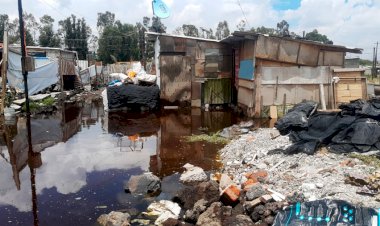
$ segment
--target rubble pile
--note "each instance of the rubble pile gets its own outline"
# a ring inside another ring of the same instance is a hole
[[[220,151],[221,158],[224,165],[223,172],[234,177],[233,181],[238,185],[244,185],[251,182],[246,176],[248,172],[260,171],[267,172],[268,176],[263,183],[270,189],[272,189],[288,197],[300,194],[308,201],[327,198],[345,200],[355,204],[363,205],[369,207],[376,207],[380,206],[380,202],[375,200],[373,197],[360,193],[357,186],[345,183],[347,175],[370,175],[376,168],[365,164],[360,160],[343,155],[328,152],[327,149],[322,149],[314,155],[308,155],[304,153],[289,155],[283,153],[284,149],[291,145],[288,136],[277,136],[278,132],[276,129],[258,129],[256,131],[243,135],[238,139],[233,141]]]

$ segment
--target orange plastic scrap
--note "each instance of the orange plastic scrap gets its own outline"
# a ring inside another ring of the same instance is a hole
[[[136,135],[128,136],[129,141],[130,140],[133,141],[137,141],[139,139],[139,135],[138,134],[134,134]]]
[[[132,71],[129,71],[128,74],[129,77],[134,78],[136,76],[136,72]]]

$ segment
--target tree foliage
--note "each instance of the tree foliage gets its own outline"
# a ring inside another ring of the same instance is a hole
[[[305,39],[313,41],[321,42],[325,44],[333,44],[333,41],[329,40],[326,35],[323,35],[317,32],[319,31],[316,29],[312,30],[314,31],[308,33],[305,35]]]
[[[284,36],[288,36],[290,35],[289,30],[289,25],[287,21],[285,20],[280,21],[282,22],[277,23],[277,35]]]
[[[6,28],[7,27],[9,22],[9,18],[7,14],[0,14],[0,41],[2,41],[3,40],[4,32]]]
[[[275,35],[276,34],[276,30],[273,28],[269,28],[262,26],[261,27],[257,27],[255,30],[255,28],[251,28],[251,31],[261,34]]]
[[[88,27],[84,18],[77,19],[75,15],[71,15],[71,17],[69,17],[64,20],[59,21],[60,30],[62,35],[63,35],[64,43],[67,49],[77,51],[79,59],[85,59],[88,52],[88,39],[91,34],[91,30],[89,26]]]
[[[183,33],[185,36],[198,37],[199,37],[199,33],[198,29],[195,25],[187,24],[183,24],[182,27]]]
[[[103,31],[99,39],[98,58],[105,63],[113,63],[116,57],[116,61],[121,61],[140,60],[139,39],[138,31],[136,26],[129,24],[124,24],[117,20],[113,26],[106,26]]]
[[[230,32],[227,21],[222,21],[220,22],[219,22],[217,27],[215,35],[216,37],[216,39],[220,40],[229,36],[230,34]]]
[[[39,40],[39,45],[45,47],[60,47],[60,39],[57,33],[54,32],[53,27],[54,20],[51,16],[47,15],[45,15],[40,18],[40,24],[39,33],[40,31]]]
[[[103,32],[104,28],[109,26],[113,26],[115,22],[115,14],[108,11],[104,12],[106,13],[98,13],[97,24],[97,28],[100,35]]]

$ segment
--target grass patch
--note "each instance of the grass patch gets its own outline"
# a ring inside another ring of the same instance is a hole
[[[205,134],[197,135],[186,136],[184,137],[187,143],[188,142],[207,142],[217,144],[225,144],[229,143],[229,140],[225,138],[220,136],[220,132],[215,133],[210,135]]]
[[[376,168],[380,168],[380,159],[373,155],[362,155],[354,153],[350,153],[348,156],[351,158],[355,158],[360,160],[364,162],[367,166],[368,165],[372,166]]]
[[[45,106],[53,106],[55,102],[55,99],[52,97],[50,96],[42,100],[42,104]]]
[[[40,101],[30,101],[29,104],[30,110],[31,112],[35,112],[44,107],[49,107],[54,105],[55,104],[55,100],[54,98],[50,96]],[[22,106],[22,111],[26,112],[26,104],[25,102]]]

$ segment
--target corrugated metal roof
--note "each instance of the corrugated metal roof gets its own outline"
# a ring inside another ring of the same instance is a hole
[[[220,40],[212,39],[208,39],[196,37],[187,36],[179,35],[168,34],[152,32],[145,32],[146,35],[155,37],[160,36],[172,37],[181,38],[197,40],[203,41],[216,42],[220,42]]]
[[[233,34],[226,38],[220,41],[223,42],[228,43],[232,43],[248,39],[256,40],[259,36],[275,38],[282,39],[289,41],[297,42],[302,43],[319,46],[322,50],[328,50],[332,51],[345,52],[356,53],[361,54],[363,50],[364,49],[356,48],[348,48],[344,46],[329,44],[325,44],[318,42],[302,39],[295,39],[288,37],[271,36],[264,34],[255,33],[253,32],[235,31]]]

